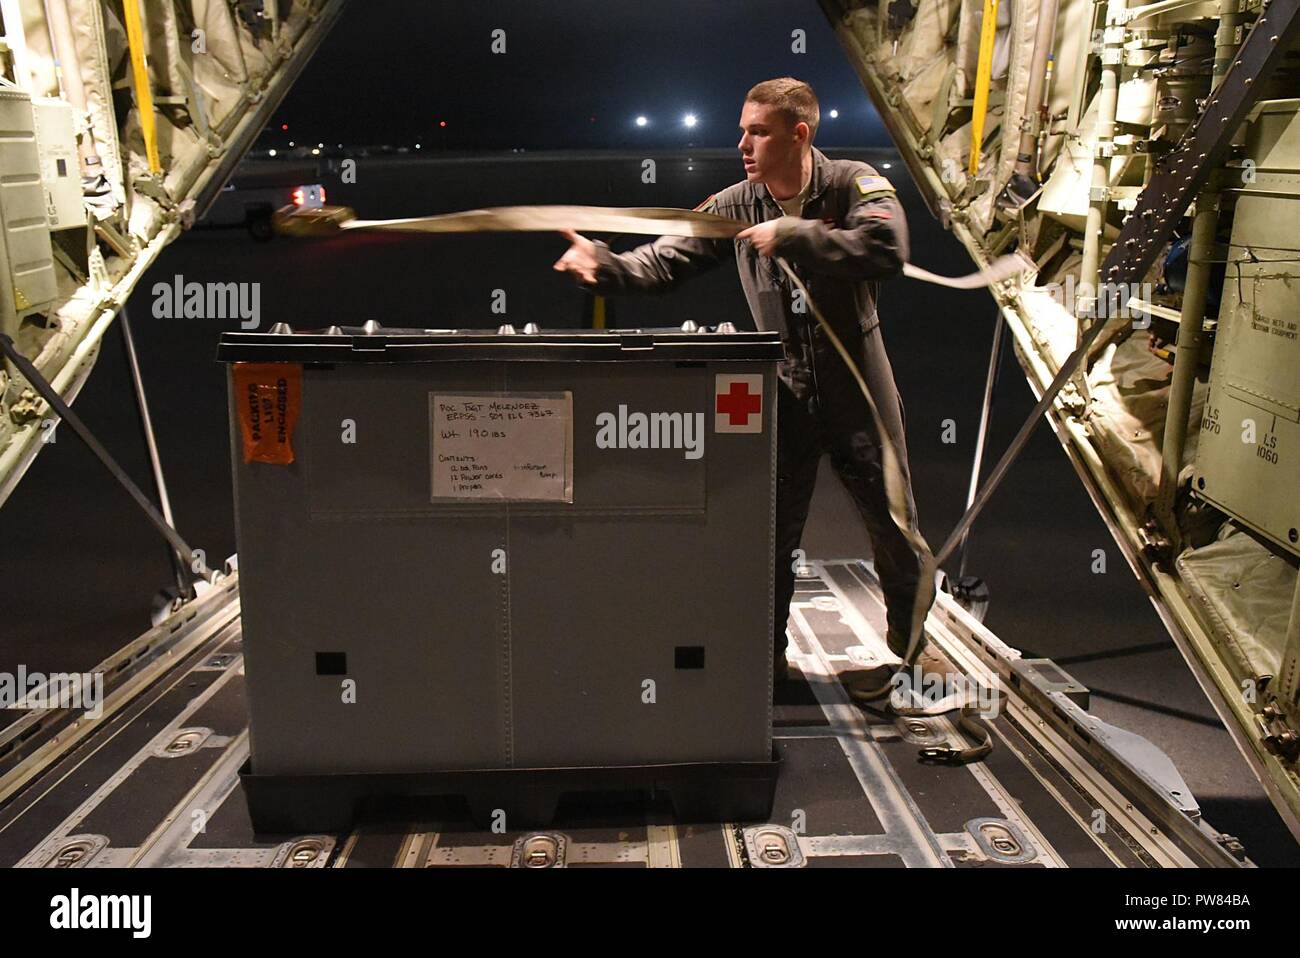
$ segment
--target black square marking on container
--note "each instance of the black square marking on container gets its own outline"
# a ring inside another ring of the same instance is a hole
[[[315,652],[316,674],[321,675],[347,675],[346,653],[340,652]]]
[[[705,650],[703,646],[676,646],[675,651],[675,669],[703,669],[705,660]]]

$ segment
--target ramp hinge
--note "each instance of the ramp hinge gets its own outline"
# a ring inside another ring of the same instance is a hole
[[[1300,757],[1300,737],[1290,725],[1286,715],[1275,702],[1270,702],[1255,718],[1263,741],[1270,749],[1287,759],[1293,761]]]
[[[1246,852],[1244,847],[1237,837],[1222,833],[1216,836],[1216,842],[1235,859],[1242,862],[1246,861]]]

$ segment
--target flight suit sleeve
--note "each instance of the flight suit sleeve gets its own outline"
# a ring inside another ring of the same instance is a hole
[[[885,279],[899,274],[909,258],[909,240],[904,211],[888,181],[874,174],[857,175],[850,187],[852,198],[841,229],[815,219],[782,218],[778,229],[776,252],[811,272],[848,279],[865,280]]]
[[[713,268],[734,257],[734,241],[730,239],[706,239],[690,237],[663,237],[625,253],[615,253],[603,242],[595,241],[598,266],[595,284],[582,284],[586,289],[601,295],[615,295],[625,293],[666,293],[691,277]]]
[[[688,237],[662,237],[622,254],[615,253],[603,242],[595,241],[598,264],[595,284],[581,284],[590,291],[602,295],[615,295],[623,293],[667,293],[686,280],[735,258],[735,241],[730,239],[711,239]],[[714,194],[696,207],[694,211],[716,213],[718,209],[718,195]]]

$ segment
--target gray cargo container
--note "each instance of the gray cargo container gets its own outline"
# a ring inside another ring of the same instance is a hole
[[[258,778],[413,774],[473,770],[653,767],[770,762],[776,361],[783,355],[775,334],[661,331],[577,331],[552,334],[372,330],[322,334],[230,333],[222,338],[219,357],[230,364],[232,449],[251,736],[251,772]]]

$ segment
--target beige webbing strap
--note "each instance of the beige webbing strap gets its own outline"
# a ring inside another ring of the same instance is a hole
[[[643,234],[712,238],[731,238],[752,224],[714,214],[670,208],[616,208],[556,205],[552,206],[518,206],[473,210],[423,217],[388,220],[351,220],[341,224],[341,229],[379,229],[424,232],[539,231],[553,232],[568,229],[596,232]]]
[[[806,287],[783,258],[777,257],[777,261],[804,297],[806,304],[856,381],[867,403],[880,443],[885,488],[891,519],[916,553],[920,567],[903,668],[914,664],[923,643],[924,622],[935,597],[936,567],[932,551],[919,530],[912,522],[908,502],[908,484],[902,470],[897,448],[880,415],[878,407],[863,376],[840,339],[813,301]],[[887,695],[892,686],[887,682],[879,689],[866,690],[850,689],[855,698],[870,700]]]
[[[993,736],[977,696],[958,692],[949,694],[937,702],[925,703],[914,690],[895,686],[890,693],[889,707],[898,715],[905,717],[936,717],[958,712],[955,722],[957,729],[977,744],[957,747],[948,744],[924,746],[919,751],[919,756],[929,761],[950,764],[965,764],[982,758],[991,752],[993,745]]]
[[[714,214],[673,208],[616,208],[581,206],[548,205],[499,207],[404,219],[372,220],[350,219],[330,224],[333,229],[374,229],[434,233],[522,231],[557,231],[564,230],[723,239],[731,238],[753,224]],[[1000,258],[977,272],[959,277],[944,277],[908,264],[903,267],[904,276],[955,289],[983,288],[1021,273],[1034,265],[1021,254],[1014,253]],[[293,217],[304,217],[303,211]]]

